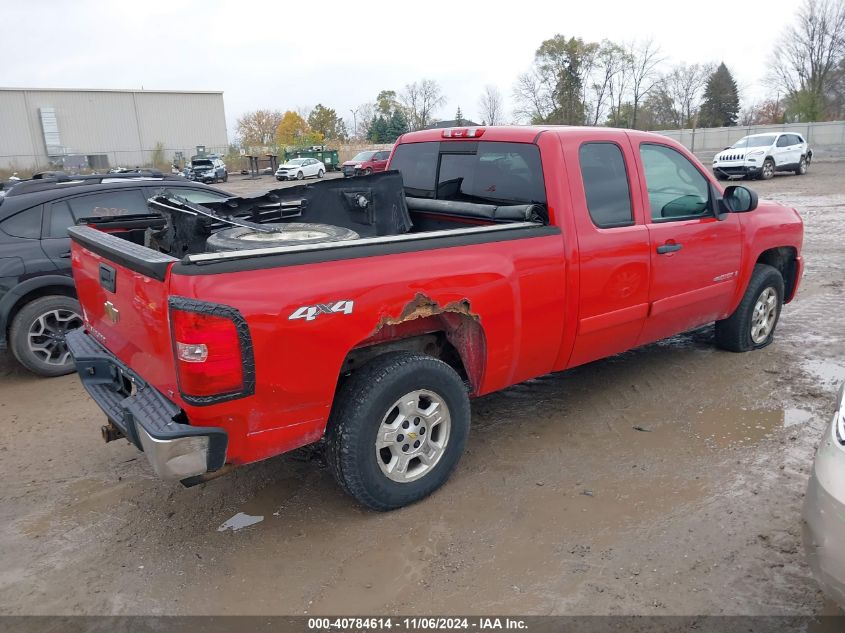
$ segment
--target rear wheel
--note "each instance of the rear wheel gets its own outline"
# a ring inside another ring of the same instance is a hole
[[[61,295],[50,295],[35,300],[27,304],[17,313],[12,322],[9,334],[11,350],[18,361],[30,371],[40,376],[51,377],[67,374],[74,371],[74,363],[65,341],[66,332],[82,326],[80,305],[76,299]]]
[[[782,307],[784,292],[784,281],[779,271],[771,266],[759,263],[755,267],[743,298],[734,313],[726,319],[715,322],[716,345],[728,351],[743,352],[764,347],[771,344]]]
[[[775,166],[774,161],[770,158],[766,158],[762,166],[760,175],[761,179],[766,180],[770,179],[774,176],[775,170]]]
[[[324,176],[324,170],[320,169],[317,175],[318,179],[322,179]]]
[[[470,427],[470,408],[467,393],[461,378],[450,366],[436,358],[408,352],[396,352],[382,355],[354,372],[339,390],[326,433],[328,461],[333,474],[340,485],[360,502],[373,509],[383,511],[395,509],[423,499],[445,483],[462,455]]]
[[[798,167],[795,171],[796,175],[804,175],[807,173],[808,165],[807,158],[802,156],[799,163]]]

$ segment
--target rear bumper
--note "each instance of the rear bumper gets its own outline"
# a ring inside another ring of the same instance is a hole
[[[182,410],[147,383],[80,328],[67,334],[66,342],[75,362],[82,384],[107,417],[131,443],[144,452],[158,476],[168,480],[185,480],[219,470],[225,464],[228,440],[225,430],[215,427],[197,427],[175,421],[184,417]]]

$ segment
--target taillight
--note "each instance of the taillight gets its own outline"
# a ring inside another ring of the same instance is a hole
[[[172,298],[170,313],[173,346],[176,359],[180,391],[189,402],[195,399],[211,402],[251,393],[253,384],[247,384],[247,378],[252,378],[251,364],[252,360],[251,353],[245,358],[245,346],[251,352],[251,343],[242,341],[243,336],[249,337],[247,326],[238,312],[230,308],[190,301],[179,302],[177,298]]]
[[[448,128],[442,130],[442,138],[478,138],[482,136],[485,130],[483,127],[472,127],[470,128]]]

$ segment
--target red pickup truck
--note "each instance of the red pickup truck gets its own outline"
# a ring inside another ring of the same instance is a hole
[[[563,127],[494,127],[419,131],[399,138],[386,173],[277,190],[264,197],[233,199],[208,212],[165,192],[149,201],[158,211],[170,211],[173,225],[156,233],[138,220],[122,232],[73,226],[72,264],[85,324],[67,337],[81,380],[110,421],[102,430],[106,440],[124,436],[145,452],[158,475],[191,485],[241,465],[314,443],[324,447],[330,469],[343,488],[372,509],[389,510],[417,501],[443,485],[460,458],[470,430],[470,398],[715,322],[716,344],[737,353],[769,345],[783,304],[793,300],[802,274],[802,220],[794,209],[763,201],[741,185],[723,188],[685,148],[664,136],[627,130]]]

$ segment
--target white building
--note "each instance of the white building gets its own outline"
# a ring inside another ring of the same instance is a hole
[[[197,146],[205,146],[208,152],[226,152],[227,134],[222,92],[197,92],[130,90],[89,90],[0,88],[0,168],[21,170],[87,166],[100,169],[108,167],[149,165],[158,160],[171,161],[178,151],[187,158],[196,153]]]

